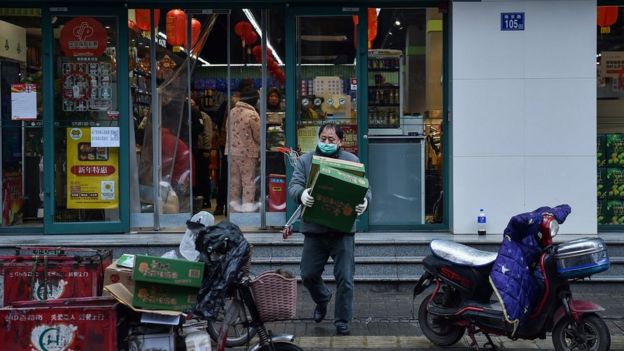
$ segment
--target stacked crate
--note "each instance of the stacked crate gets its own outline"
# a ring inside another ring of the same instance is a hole
[[[597,157],[598,167],[597,171],[598,207],[598,224],[624,224],[624,134],[614,133],[609,134],[599,134],[597,138]]]

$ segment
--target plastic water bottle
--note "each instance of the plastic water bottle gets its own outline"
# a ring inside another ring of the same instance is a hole
[[[480,212],[477,218],[477,225],[478,235],[485,235],[486,233],[486,223],[487,221],[484,209],[480,209]]]

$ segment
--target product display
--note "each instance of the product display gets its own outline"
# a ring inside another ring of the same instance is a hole
[[[379,131],[379,133],[391,133],[390,129],[400,130],[401,125],[402,103],[401,99],[402,89],[401,64],[402,52],[399,50],[370,50],[368,64],[368,120],[369,128],[374,129],[386,129],[386,131]]]

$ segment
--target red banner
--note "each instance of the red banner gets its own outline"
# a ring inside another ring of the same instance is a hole
[[[340,127],[344,133],[344,137],[342,141],[341,148],[346,151],[350,152],[357,156],[358,154],[358,138],[357,125],[353,124],[354,125],[340,125]]]

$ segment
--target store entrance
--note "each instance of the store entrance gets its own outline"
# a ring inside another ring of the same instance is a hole
[[[123,48],[127,47],[125,40],[121,40],[126,21],[124,14],[120,11],[116,14],[109,9],[103,12],[92,9],[82,11],[78,9],[54,8],[55,12],[44,15],[43,24],[47,52],[44,72],[51,76],[46,82],[54,82],[54,86],[47,86],[46,105],[51,123],[45,124],[45,147],[46,153],[43,167],[47,174],[44,194],[46,206],[45,217],[45,233],[128,232],[128,190],[127,142],[127,130],[123,124],[127,122],[127,77],[124,69],[119,69],[126,62]],[[107,13],[105,17],[97,13]]]

